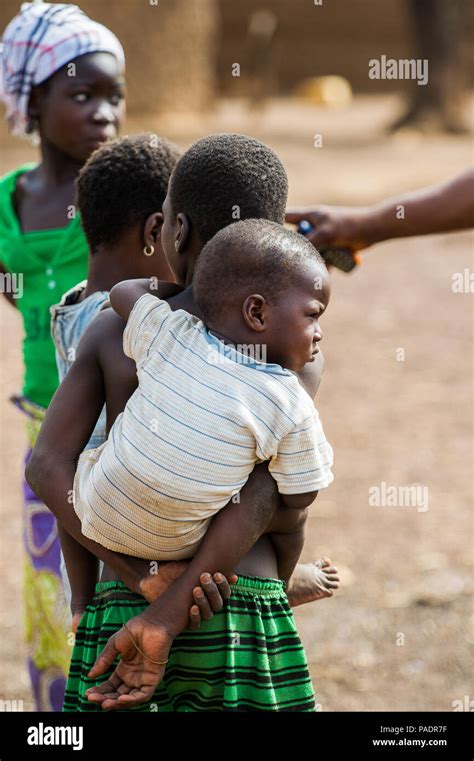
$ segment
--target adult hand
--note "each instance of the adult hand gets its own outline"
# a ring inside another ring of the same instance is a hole
[[[375,241],[371,227],[371,219],[367,210],[363,208],[320,206],[311,208],[297,208],[289,209],[286,214],[286,222],[293,224],[297,224],[306,219],[315,229],[306,236],[316,248],[331,247],[349,248],[355,251],[368,247]]]

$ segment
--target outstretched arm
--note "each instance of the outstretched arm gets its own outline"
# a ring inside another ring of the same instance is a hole
[[[307,236],[316,247],[323,246],[348,247],[354,250],[359,250],[384,240],[395,238],[447,232],[470,228],[474,225],[474,170],[468,169],[447,182],[390,198],[372,206],[360,208],[320,206],[313,208],[290,209],[286,216],[286,221],[296,224],[303,220],[307,220],[314,226],[314,231]]]

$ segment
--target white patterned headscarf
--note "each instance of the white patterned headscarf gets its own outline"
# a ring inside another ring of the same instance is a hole
[[[114,55],[123,70],[125,63],[124,51],[117,37],[103,25],[90,19],[76,5],[39,2],[23,3],[20,12],[8,25],[4,33],[0,50],[0,98],[6,105],[6,117],[11,131],[17,135],[25,135],[28,122],[28,106],[32,88],[42,83],[66,64],[83,55],[96,52],[107,52]]]

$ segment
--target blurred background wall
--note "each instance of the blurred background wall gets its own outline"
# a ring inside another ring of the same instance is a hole
[[[469,45],[460,39],[462,33],[472,31],[472,17],[469,0],[379,0],[323,1],[321,6],[315,5],[314,0],[240,0],[236,2],[219,0],[222,28],[221,42],[218,53],[218,80],[221,88],[225,90],[232,61],[238,61],[242,40],[246,37],[250,17],[261,9],[274,13],[277,23],[275,34],[276,59],[278,70],[278,85],[280,93],[289,93],[303,77],[334,74],[347,78],[356,91],[384,92],[393,88],[393,81],[367,79],[368,61],[383,54],[395,58],[409,58],[416,55],[416,35],[412,16],[414,7],[418,6],[423,12],[425,29],[432,29],[436,11],[449,24],[454,11],[467,21],[459,31],[455,47],[463,47],[462,56],[465,69],[469,69]]]
[[[304,78],[325,75],[338,75],[346,78],[356,92],[389,92],[410,90],[411,83],[403,80],[371,80],[368,76],[368,61],[383,54],[392,58],[429,57],[432,79],[438,79],[437,64],[450,88],[458,89],[473,80],[472,54],[468,42],[473,30],[472,4],[467,0],[323,0],[320,6],[312,0],[178,0],[82,0],[80,6],[88,15],[108,25],[120,38],[127,54],[128,106],[130,113],[156,113],[164,111],[205,111],[218,95],[237,96],[247,89],[249,79],[259,76],[266,94],[289,94]],[[18,0],[1,0],[0,25],[2,30],[20,7]],[[240,77],[233,76],[232,67],[236,62],[241,66]]]
[[[127,63],[127,83],[129,92],[127,106],[130,113],[153,113],[170,110],[203,111],[209,106],[216,93],[215,58],[217,31],[218,8],[215,0],[158,0],[158,5],[151,5],[148,0],[84,0],[77,3],[86,14],[109,27],[119,38],[124,46]],[[2,0],[0,7],[0,26],[2,31],[11,18],[20,10],[19,0]]]

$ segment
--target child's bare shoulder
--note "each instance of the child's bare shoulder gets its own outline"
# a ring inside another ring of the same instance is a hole
[[[91,337],[96,346],[99,360],[108,360],[112,358],[116,364],[119,362],[130,363],[134,366],[130,359],[123,354],[123,335],[126,325],[126,321],[121,317],[111,308],[105,308],[99,312],[89,326]]]
[[[79,343],[78,350],[78,354],[85,355],[91,357],[95,354],[99,354],[105,343],[111,342],[122,342],[123,332],[126,323],[111,308],[107,308],[98,312],[98,313],[87,327]]]

